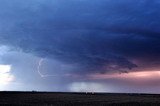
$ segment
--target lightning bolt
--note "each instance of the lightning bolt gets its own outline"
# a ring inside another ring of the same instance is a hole
[[[40,72],[40,68],[42,64],[42,63],[44,60],[45,59],[40,59],[38,63],[38,68],[37,66],[38,74],[42,77],[46,77]]]
[[[52,75],[46,74],[45,75],[41,73],[41,70],[40,69],[45,59],[41,58],[38,63],[37,69],[38,73],[40,76],[40,77],[44,78],[45,77],[58,77],[62,76],[66,77],[70,76],[70,74],[58,75],[54,75],[56,74]]]

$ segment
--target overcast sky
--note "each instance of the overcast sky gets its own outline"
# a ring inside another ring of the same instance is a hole
[[[160,0],[77,0],[0,0],[0,90],[17,90],[24,91],[29,90],[52,91],[83,92],[87,91],[104,92],[127,92],[160,93],[160,15]]]

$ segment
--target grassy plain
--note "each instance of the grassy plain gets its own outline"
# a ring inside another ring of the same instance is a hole
[[[0,105],[3,106],[160,106],[160,95],[148,94],[127,94],[101,93],[93,93],[95,94],[89,93],[68,93],[62,92],[64,93],[58,92],[0,92]]]

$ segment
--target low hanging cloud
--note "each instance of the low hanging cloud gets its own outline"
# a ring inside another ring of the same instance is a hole
[[[80,73],[102,73],[109,72],[120,71],[124,72],[140,66],[147,67],[152,67],[152,65],[144,65],[149,63],[151,61],[159,65],[158,61],[160,60],[159,56],[160,52],[160,41],[159,34],[160,36],[159,28],[160,26],[159,1],[157,0],[151,2],[148,0],[133,0],[135,1],[125,0],[126,1],[120,0],[115,2],[111,0],[100,0],[102,1],[94,0],[91,2],[88,0],[76,0],[78,1],[70,0],[69,1],[61,0],[62,1],[56,0],[53,1],[49,0],[29,0],[27,1],[23,0],[19,0],[11,1],[8,0],[4,1],[0,1],[0,19],[2,23],[0,26],[0,45],[7,45],[17,50],[20,50],[24,52],[33,54],[42,58],[48,58],[56,60],[68,65],[72,65],[77,68],[73,68],[73,72]],[[135,63],[134,61],[138,62],[139,64]]]

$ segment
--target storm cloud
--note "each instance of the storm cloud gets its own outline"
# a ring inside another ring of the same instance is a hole
[[[22,51],[26,53],[30,53],[43,58],[47,58],[63,62],[64,64],[71,65],[75,66],[73,72],[80,73],[102,73],[118,71],[124,72],[141,66],[146,67],[152,67],[152,63],[156,63],[157,67],[160,63],[159,64],[160,57],[160,34],[159,30],[160,26],[160,12],[159,14],[160,6],[159,8],[160,2],[157,0],[150,2],[150,0],[104,0],[92,0],[92,2],[88,0],[27,0],[14,0],[14,2],[9,0],[0,0],[0,18],[1,22],[0,27],[0,44],[10,46],[15,50]]]

